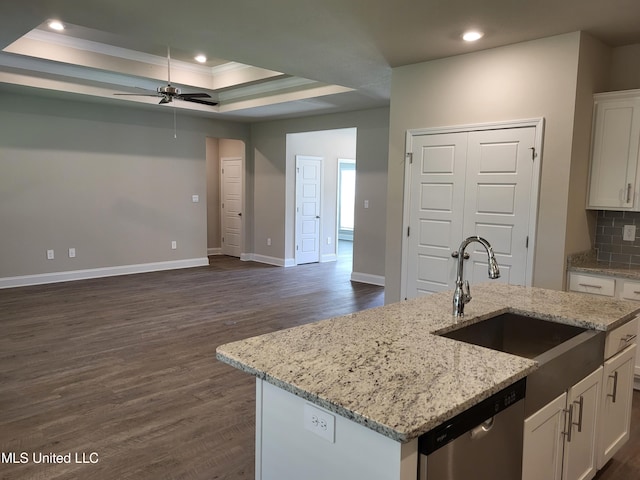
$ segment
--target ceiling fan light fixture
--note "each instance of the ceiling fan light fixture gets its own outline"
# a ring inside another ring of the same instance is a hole
[[[462,36],[462,39],[467,42],[474,42],[478,40],[483,37],[484,34],[482,32],[475,30],[471,30],[473,31],[469,31],[465,32]]]
[[[65,29],[65,25],[61,22],[58,20],[50,20],[48,23],[49,28],[50,28],[57,31],[62,31]]]
[[[207,61],[207,57],[206,56],[202,54],[199,54],[194,57],[194,59],[199,63],[204,63]]]

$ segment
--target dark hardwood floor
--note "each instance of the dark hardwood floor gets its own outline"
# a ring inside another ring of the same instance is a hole
[[[0,453],[0,478],[4,480],[63,480],[254,479],[255,386],[254,378],[215,360],[215,348],[220,344],[383,304],[382,287],[350,282],[350,256],[343,250],[338,262],[280,268],[224,257],[212,257],[208,267],[0,290]],[[34,463],[32,454],[70,454],[72,463]],[[9,463],[8,453],[27,453],[28,463]],[[89,461],[97,457],[98,463],[75,463],[75,453]]]
[[[212,257],[208,267],[0,290],[0,452],[4,454],[0,468],[1,480],[163,480],[246,480],[254,478],[254,378],[215,360],[216,345],[383,304],[383,288],[350,282],[349,250],[341,249],[338,262],[280,268],[224,257]],[[596,478],[600,480],[628,480],[640,478],[640,392],[635,392],[631,440]],[[71,463],[33,463],[33,454],[72,454]],[[27,453],[28,463],[8,463],[8,453]],[[97,463],[75,463],[75,453],[88,462],[96,459]]]

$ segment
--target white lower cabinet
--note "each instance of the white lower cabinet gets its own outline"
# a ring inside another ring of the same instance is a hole
[[[602,366],[541,409],[526,419],[524,429],[523,480],[538,480],[542,479],[557,480],[584,480],[593,478],[597,470],[596,449],[598,426],[598,408],[601,392]]]
[[[600,403],[601,411],[600,440],[598,450],[598,468],[602,468],[629,438],[630,421],[634,370],[634,362],[636,345],[631,345],[618,354],[606,361],[604,365],[603,378],[603,386]]]
[[[572,272],[568,273],[568,287],[570,291],[574,291],[607,296],[629,300],[640,301],[640,282],[624,278]],[[635,380],[635,388],[640,390],[640,355],[637,355],[634,368]],[[636,322],[637,327],[634,332],[628,332],[636,335],[640,334],[640,322]]]

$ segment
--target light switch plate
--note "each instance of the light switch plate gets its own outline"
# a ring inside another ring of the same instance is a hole
[[[623,241],[635,241],[636,230],[636,226],[634,225],[624,225],[623,230]]]

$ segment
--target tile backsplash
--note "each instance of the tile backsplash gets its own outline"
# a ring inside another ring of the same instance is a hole
[[[640,212],[598,211],[596,225],[595,247],[597,254],[597,261],[610,264],[613,267],[619,267],[640,266]],[[624,225],[636,225],[636,236],[634,241],[623,241],[623,231]]]

